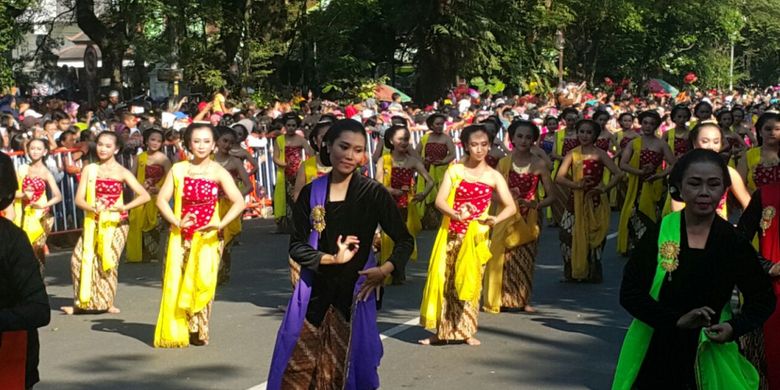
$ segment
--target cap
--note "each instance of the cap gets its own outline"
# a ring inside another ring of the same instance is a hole
[[[119,97],[119,92],[115,90],[111,90],[113,91],[110,91],[109,96],[110,97]]]

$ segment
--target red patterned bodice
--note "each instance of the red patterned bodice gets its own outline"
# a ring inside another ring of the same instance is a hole
[[[640,168],[644,166],[649,165],[653,166],[654,170],[652,173],[643,176],[643,179],[648,177],[652,175],[658,167],[662,164],[663,160],[663,154],[659,152],[652,150],[646,149],[640,150]]]
[[[485,158],[486,163],[493,168],[496,168],[499,162],[499,158],[497,158],[493,156],[488,154]]]
[[[587,178],[591,178],[591,184],[587,186],[583,189],[585,193],[599,185],[602,181],[603,176],[604,172],[604,167],[603,163],[598,160],[583,160],[583,179]],[[593,199],[594,203],[594,206],[599,206],[601,201],[600,197],[598,196]],[[573,196],[571,199],[573,200]]]
[[[403,194],[399,196],[393,196],[399,208],[407,208],[409,201],[409,189],[411,188],[414,175],[414,169],[408,168],[393,167],[391,173],[391,188],[403,191]]]
[[[518,173],[513,170],[510,170],[508,178],[508,187],[512,193],[518,196],[518,199],[531,200],[535,199],[540,178],[538,175],[531,173]],[[520,207],[520,212],[526,217],[528,210],[524,207]]]
[[[754,181],[757,187],[772,184],[780,184],[780,164],[772,166],[767,166],[759,164],[755,167],[754,172]]]
[[[479,182],[474,183],[463,180],[456,190],[453,208],[457,211],[465,207],[470,208],[470,216],[463,221],[450,220],[449,233],[465,234],[468,227],[468,222],[481,216],[489,204],[493,193],[493,188],[486,184]]]
[[[609,152],[610,146],[610,139],[608,138],[598,138],[593,145],[605,152]]]
[[[156,186],[164,177],[164,166],[155,164],[154,165],[150,164],[151,165],[146,165],[145,170],[145,180],[149,182],[152,186]]]
[[[580,146],[580,141],[576,138],[565,138],[563,144],[562,151],[562,155],[564,156],[566,155],[572,150],[578,146]]]
[[[303,146],[285,146],[285,161],[286,165],[284,169],[285,169],[285,174],[289,180],[294,179],[302,161]]]
[[[674,140],[674,150],[673,150],[675,157],[677,157],[681,156],[689,151],[689,143],[687,139],[685,138],[681,138],[675,137]]]
[[[32,195],[29,200],[24,202],[25,204],[37,202],[45,192],[46,188],[46,181],[42,178],[38,177],[26,176],[25,177],[22,182],[22,192],[32,192]]]
[[[429,142],[425,144],[424,153],[424,157],[426,168],[428,168],[433,161],[440,161],[447,157],[448,149],[446,144]]]
[[[205,225],[210,221],[215,210],[218,199],[218,190],[219,184],[215,181],[209,179],[184,177],[182,197],[182,210],[181,212],[182,218],[189,214],[195,215],[195,223],[188,228],[182,230],[184,240],[191,240],[195,230]]]
[[[103,203],[106,208],[113,206],[122,195],[123,191],[123,182],[113,179],[103,179],[97,178],[95,184],[95,194],[96,198],[99,202]],[[123,212],[120,218],[127,218],[127,212]]]
[[[621,149],[625,149],[625,147],[635,138],[630,138],[625,136],[625,133],[624,135],[620,142],[620,147]]]

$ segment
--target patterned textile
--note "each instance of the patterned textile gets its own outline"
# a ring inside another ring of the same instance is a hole
[[[54,222],[53,215],[49,212],[45,212],[41,220],[41,224],[44,230],[43,234],[34,242],[33,241],[32,246],[35,256],[39,263],[39,267],[42,277],[45,270],[46,259],[45,254],[45,249],[48,236],[53,226]]]
[[[754,179],[757,186],[762,186],[770,184],[775,184],[780,183],[780,164],[769,166],[761,164],[755,167],[754,174]]]
[[[687,139],[688,138],[685,138],[675,137],[674,142],[674,148],[673,152],[675,157],[679,157],[683,155],[689,151],[689,143]]]
[[[510,171],[509,174],[508,184],[510,191],[519,193],[519,199],[531,200],[535,198],[539,181],[540,179],[538,175],[526,173],[518,173],[514,171]]]
[[[496,168],[498,164],[500,159],[491,155],[486,155],[485,160],[488,165],[493,168]]]
[[[441,312],[437,327],[436,336],[439,340],[466,340],[475,336],[478,326],[479,298],[481,294],[477,294],[475,301],[463,301],[459,300],[457,290],[455,286],[455,265],[460,248],[462,244],[462,235],[449,231],[448,239],[444,291]]]
[[[32,196],[27,200],[25,201],[24,205],[37,202],[40,198],[45,192],[46,188],[46,182],[43,178],[37,177],[26,176],[22,182],[22,192],[31,192]]]
[[[425,144],[425,149],[424,153],[425,157],[425,161],[424,162],[427,170],[434,161],[439,161],[445,158],[448,153],[448,149],[446,144],[429,142]]]
[[[107,207],[112,207],[123,193],[123,183],[124,182],[112,179],[103,179],[97,178],[95,184],[95,192],[97,200],[102,203]],[[122,220],[127,218],[127,212],[123,212],[121,215]],[[99,220],[99,215],[96,215],[96,220]]]
[[[650,173],[643,176],[642,179],[645,179],[653,174],[654,174],[655,170],[660,166],[663,161],[663,154],[652,150],[644,149],[640,151],[640,167],[650,165],[653,167],[653,172]]]
[[[285,146],[284,150],[286,166],[284,168],[285,176],[293,179],[293,183],[300,165],[301,165],[303,156],[302,157],[303,146]]]
[[[562,152],[562,156],[563,156],[567,155],[570,151],[580,145],[580,141],[576,138],[565,138],[563,144]]]
[[[611,146],[610,139],[608,138],[598,138],[593,145],[605,152],[609,152],[610,146]]]
[[[339,390],[344,388],[347,370],[347,360],[350,338],[350,325],[336,309],[330,307],[326,313],[323,321],[318,328],[307,321],[304,322],[300,335],[284,373],[282,380],[282,388],[292,390]]]
[[[74,309],[82,311],[106,311],[112,307],[116,293],[117,288],[118,266],[114,267],[105,272],[102,267],[102,261],[94,261],[92,273],[92,289],[90,301],[87,306],[81,306],[78,298],[79,294],[82,259],[83,250],[82,245],[83,236],[78,241],[73,253],[71,261],[71,274],[74,284]],[[124,248],[129,228],[129,223],[126,219],[121,221],[114,232],[114,236],[111,243],[111,250],[116,259],[120,256]]]
[[[493,190],[489,185],[479,182],[468,182],[463,180],[458,187],[456,191],[453,209],[457,211],[464,208],[469,210],[470,216],[462,221],[450,220],[449,233],[465,234],[468,227],[468,223],[472,220],[478,218],[484,211],[490,202],[492,196]]]
[[[625,136],[621,139],[620,143],[620,147],[621,149],[625,149],[625,147],[635,138],[625,137]]]
[[[195,216],[195,223],[188,228],[182,228],[183,239],[188,241],[192,239],[194,232],[199,228],[206,225],[210,221],[215,210],[218,199],[218,182],[208,179],[184,177],[184,183],[182,205],[182,217],[191,214]]]
[[[404,209],[408,207],[409,201],[409,190],[413,184],[414,174],[415,173],[414,169],[408,168],[392,167],[391,186],[394,189],[401,190],[405,193],[399,196],[392,195],[397,205],[399,208]]]
[[[512,308],[522,308],[530,303],[533,281],[535,258],[537,251],[538,239],[533,242],[505,251],[504,264],[502,279],[501,307]]]

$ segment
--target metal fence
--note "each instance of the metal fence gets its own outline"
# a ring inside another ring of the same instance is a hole
[[[80,149],[52,151],[46,158],[46,164],[53,173],[63,197],[63,201],[53,206],[54,224],[51,234],[65,233],[80,230],[83,225],[83,212],[75,204],[75,196],[78,185],[79,175],[65,172],[65,166],[81,167],[81,161],[74,161],[73,154],[82,152]],[[272,195],[276,180],[277,168],[273,162],[273,153],[274,143],[272,139],[268,139],[267,146],[248,148],[251,158],[251,162],[255,169],[251,172],[250,179],[252,190],[246,197],[247,204],[244,218],[267,218],[272,216]],[[383,148],[383,140],[379,132],[369,132],[369,141],[367,147],[368,162],[364,168],[368,176],[375,178],[375,164],[371,163],[371,157],[378,146]],[[463,150],[459,140],[460,130],[449,133],[455,141],[456,159],[461,159],[463,155]],[[133,165],[133,156],[120,153],[116,156],[118,162],[130,170]],[[171,145],[164,145],[163,152],[173,161],[179,161],[179,151]],[[8,153],[13,159],[16,168],[29,162],[22,152]],[[422,139],[423,132],[413,130],[411,140],[412,146],[416,147]],[[132,191],[126,190],[125,195],[128,199],[132,197]],[[47,189],[47,197],[52,195]]]

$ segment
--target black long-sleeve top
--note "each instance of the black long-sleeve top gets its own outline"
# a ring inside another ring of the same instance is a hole
[[[740,217],[737,227],[738,232],[743,235],[743,237],[749,241],[752,241],[753,237],[758,233],[760,233],[760,225],[762,217],[763,207],[763,203],[760,188],[751,195],[751,201]],[[760,258],[762,266],[767,273],[775,263],[762,257]]]
[[[0,276],[0,332],[28,330],[27,347],[26,387],[30,387],[39,381],[39,376],[37,368],[39,357],[39,344],[37,328],[47,325],[50,320],[50,308],[47,294],[40,273],[38,263],[25,232],[5,218],[0,218]]]
[[[681,223],[681,236],[679,266],[671,275],[671,280],[665,276],[657,302],[649,294],[657,267],[659,229],[648,230],[625,267],[620,294],[621,305],[633,316],[655,329],[646,355],[635,383],[636,389],[695,389],[695,361],[698,339],[701,329],[680,329],[676,325],[679,318],[693,309],[708,306],[718,313],[713,318],[713,324],[718,323],[720,312],[730,301],[735,285],[744,296],[744,304],[740,314],[728,321],[732,325],[734,339],[761,326],[772,313],[775,307],[775,299],[769,279],[760,264],[755,250],[729,223],[716,216],[713,221],[705,249],[693,249],[688,246],[684,214]]]
[[[330,305],[339,310],[349,321],[354,286],[369,257],[376,228],[379,224],[394,242],[394,248],[389,261],[397,267],[403,266],[408,260],[413,251],[414,242],[391,195],[380,183],[358,174],[352,174],[344,201],[333,202],[329,201],[329,188],[326,195],[325,212],[326,226],[320,236],[318,248],[314,248],[307,243],[312,227],[310,218],[311,208],[310,204],[311,184],[304,186],[293,208],[293,230],[290,241],[289,252],[292,259],[315,273],[310,301],[307,309],[306,320],[318,327]],[[340,234],[343,238],[349,235],[357,236],[360,242],[358,251],[351,261],[345,264],[335,265],[321,265],[320,260],[326,254],[335,255],[338,251],[336,240]]]

